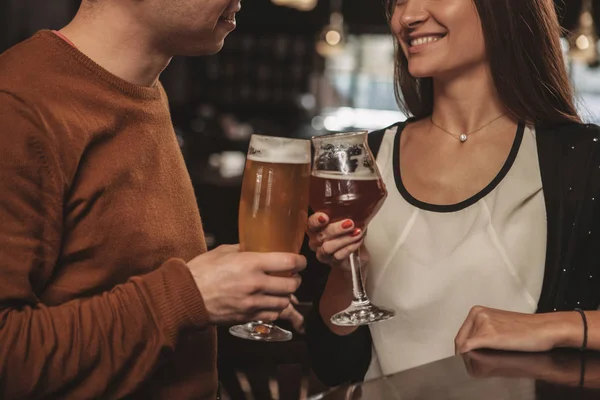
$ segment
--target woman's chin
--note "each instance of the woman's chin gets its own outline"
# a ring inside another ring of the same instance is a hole
[[[422,68],[409,68],[409,74],[414,78],[427,78],[432,77],[433,73],[430,69]]]
[[[415,78],[428,78],[434,76],[437,69],[431,63],[419,62],[409,62],[408,71],[411,76]],[[418,61],[424,61],[423,59]]]

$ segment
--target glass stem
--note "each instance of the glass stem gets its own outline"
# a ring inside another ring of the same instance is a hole
[[[358,251],[352,252],[349,257],[349,261],[351,270],[353,290],[353,299],[352,304],[356,306],[361,306],[368,305],[370,302],[368,298],[365,290],[363,281],[362,276],[362,271],[361,264]]]

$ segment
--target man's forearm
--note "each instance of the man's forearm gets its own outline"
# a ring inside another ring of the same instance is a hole
[[[72,398],[105,398],[122,397],[133,390],[153,372],[161,356],[175,348],[175,334],[185,325],[190,326],[201,321],[197,318],[179,312],[177,302],[169,300],[170,295],[156,290],[148,292],[148,287],[168,287],[167,275],[172,273],[173,292],[186,290],[178,283],[185,279],[184,262],[179,272],[176,265],[164,266],[143,277],[138,277],[103,294],[53,307],[41,305],[1,309],[0,314],[0,398],[33,398],[50,397],[59,392],[64,396]],[[159,302],[166,304],[171,301],[173,308],[170,319],[155,305]],[[145,301],[144,297],[154,297],[154,305]],[[195,284],[189,276],[190,285]]]

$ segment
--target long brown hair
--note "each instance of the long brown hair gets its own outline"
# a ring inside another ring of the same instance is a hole
[[[492,75],[501,100],[509,112],[515,120],[538,123],[580,122],[573,100],[573,91],[567,74],[560,43],[561,30],[552,0],[473,0],[480,18]],[[433,82],[431,78],[414,78],[409,73],[407,59],[395,38],[395,94],[399,105],[407,114],[419,119],[431,115],[433,111]],[[390,21],[397,0],[384,0],[388,21]]]

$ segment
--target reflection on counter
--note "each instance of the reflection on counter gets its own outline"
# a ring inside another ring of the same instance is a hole
[[[478,351],[450,358],[412,369],[387,377],[345,387],[311,397],[312,400],[332,400],[341,399],[348,400],[395,399],[410,400],[425,399],[448,400],[452,399],[471,400],[479,399],[494,400],[514,399],[525,400],[600,399],[600,354],[595,352],[582,352],[574,350],[558,350],[547,353],[518,353],[487,351]]]

